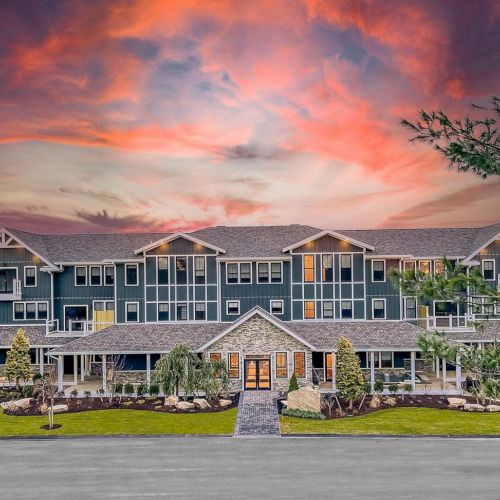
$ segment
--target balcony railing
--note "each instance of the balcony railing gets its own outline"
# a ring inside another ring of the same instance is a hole
[[[0,291],[0,301],[13,301],[20,300],[22,296],[22,282],[16,279],[13,279],[11,288],[7,286],[5,290]]]
[[[113,322],[97,322],[86,320],[70,320],[68,323],[69,329],[66,333],[71,335],[80,336],[84,336],[95,332],[100,331],[113,325]]]
[[[404,320],[427,330],[439,330],[443,331],[464,330],[474,329],[475,315],[448,315],[446,316],[432,316],[417,318],[405,318]]]

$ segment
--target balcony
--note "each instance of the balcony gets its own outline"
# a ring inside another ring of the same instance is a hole
[[[2,279],[2,275],[0,275],[0,301],[16,301],[21,300],[22,296],[21,281],[15,279]]]
[[[445,331],[475,330],[475,315],[461,315],[463,316],[454,315],[442,316],[429,316],[417,318],[404,318],[405,321],[430,331],[434,330]]]
[[[113,322],[99,322],[84,320],[72,320],[68,321],[68,329],[64,331],[59,330],[59,324],[58,320],[47,321],[47,327],[46,334],[47,336],[62,337],[74,337],[76,338],[85,336],[105,329],[113,325]]]

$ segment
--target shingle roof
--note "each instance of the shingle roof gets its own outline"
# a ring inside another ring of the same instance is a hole
[[[30,326],[15,325],[11,326],[0,326],[0,346],[5,347],[10,347],[14,336],[19,328],[23,328],[27,336],[32,347],[42,347],[59,346],[71,340],[71,338],[66,337],[46,336],[46,328],[44,325],[36,326]]]
[[[451,228],[340,230],[335,231],[346,236],[373,246],[375,250],[371,253],[378,255],[411,255],[417,257],[436,257],[444,255],[451,257],[468,256],[493,237],[500,232],[500,223],[482,228]],[[8,228],[11,233],[51,262],[96,262],[113,259],[132,259],[137,258],[133,251],[166,237],[173,233],[78,234],[54,235],[40,235]],[[199,239],[226,250],[225,257],[247,258],[280,256],[284,248],[320,233],[322,229],[304,225],[290,225],[286,226],[222,226],[210,227],[189,233]]]

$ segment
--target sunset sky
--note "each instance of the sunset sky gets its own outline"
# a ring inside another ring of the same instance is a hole
[[[445,161],[427,145],[409,144],[410,133],[398,124],[402,117],[414,119],[419,109],[443,109],[456,118],[470,111],[470,103],[487,104],[489,96],[500,94],[500,1],[328,1],[324,0],[154,1],[5,1],[0,1],[0,225],[42,232],[98,232],[190,230],[210,225],[309,224],[324,228],[471,226],[491,224],[500,220],[500,178],[482,180],[472,174],[450,171]]]

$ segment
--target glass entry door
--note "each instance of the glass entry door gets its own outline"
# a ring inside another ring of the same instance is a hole
[[[265,390],[271,388],[270,371],[270,359],[247,359],[245,362],[245,390]]]

